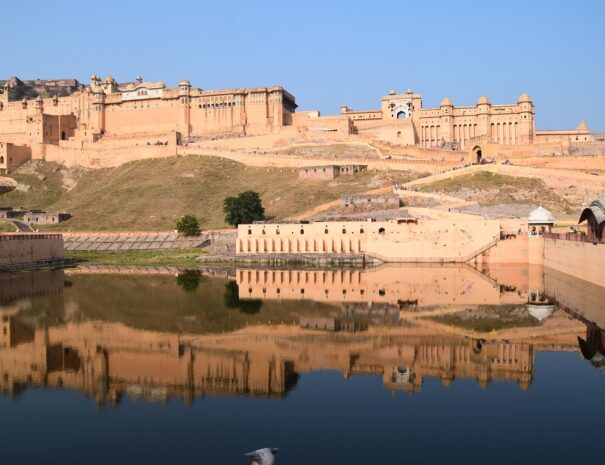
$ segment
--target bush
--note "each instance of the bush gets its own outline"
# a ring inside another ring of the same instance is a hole
[[[187,235],[194,235],[199,233],[199,223],[196,217],[192,215],[188,214],[182,217],[177,223],[176,228],[178,232]]]
[[[257,192],[249,191],[240,193],[237,197],[227,197],[224,201],[223,208],[225,215],[225,221],[232,226],[237,226],[240,224],[247,224],[264,219],[264,209],[261,201],[260,196]]]

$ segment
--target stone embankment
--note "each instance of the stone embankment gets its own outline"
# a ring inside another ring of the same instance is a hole
[[[65,250],[72,251],[134,251],[180,249],[187,249],[207,247],[222,235],[222,231],[212,231],[193,236],[184,236],[174,232],[109,232],[97,233],[93,232],[85,233],[64,233]]]

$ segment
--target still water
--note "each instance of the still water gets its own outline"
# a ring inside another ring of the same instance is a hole
[[[276,465],[440,463],[602,463],[601,427],[605,416],[604,289],[543,268],[508,266],[479,271],[469,267],[382,267],[377,269],[327,271],[250,269],[186,272],[169,269],[116,269],[94,268],[0,274],[0,312],[3,318],[0,339],[0,464],[248,464],[244,453],[262,447],[279,447]]]

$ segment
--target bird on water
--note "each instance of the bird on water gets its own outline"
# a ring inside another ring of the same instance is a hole
[[[275,456],[278,452],[278,448],[264,448],[244,454],[251,459],[251,465],[273,465],[275,461]]]

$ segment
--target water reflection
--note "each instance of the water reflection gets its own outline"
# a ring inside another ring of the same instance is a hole
[[[295,387],[301,375],[317,370],[338,370],[344,378],[362,374],[381,377],[384,389],[394,393],[420,391],[426,378],[438,378],[446,386],[459,379],[471,379],[485,388],[494,380],[513,382],[527,390],[533,379],[536,353],[547,351],[579,351],[601,371],[605,363],[602,328],[604,321],[597,303],[603,301],[605,289],[540,268],[506,266],[482,271],[467,267],[386,267],[369,270],[314,271],[310,270],[234,270],[231,278],[195,272],[147,275],[131,270],[126,274],[89,274],[76,270],[0,274],[2,329],[0,337],[0,389],[13,398],[29,387],[61,387],[79,390],[94,398],[98,404],[119,404],[123,396],[157,402],[176,397],[187,403],[210,394],[269,397],[284,397]]]

